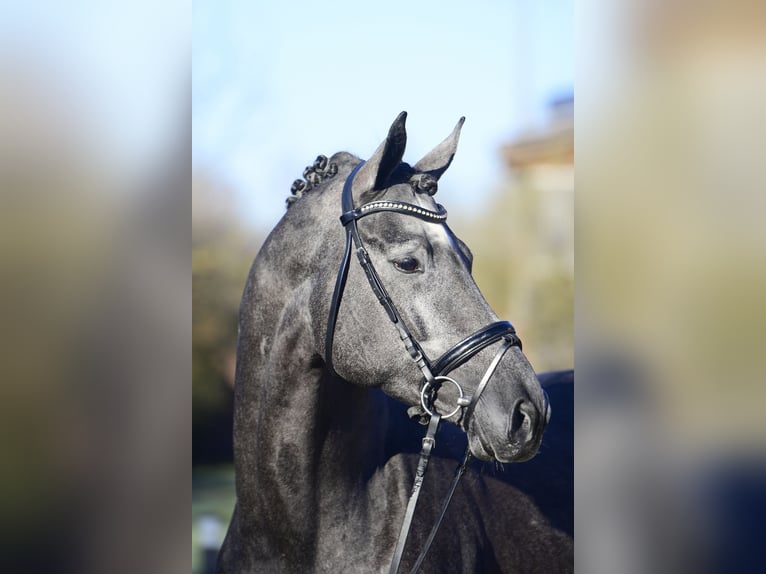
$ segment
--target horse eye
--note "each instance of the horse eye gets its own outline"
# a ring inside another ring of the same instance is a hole
[[[420,270],[420,265],[418,260],[412,257],[405,257],[398,260],[393,261],[395,267],[400,271],[407,273],[413,273]]]

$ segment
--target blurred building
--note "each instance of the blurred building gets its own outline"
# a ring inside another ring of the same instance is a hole
[[[516,227],[521,227],[533,234],[535,253],[528,253],[531,265],[542,268],[551,266],[562,267],[572,275],[574,271],[573,234],[574,230],[574,124],[572,95],[551,102],[551,116],[549,124],[543,129],[532,131],[503,147],[501,151],[503,158],[511,173],[512,179],[510,194],[511,210],[510,215]]]
[[[551,102],[549,119],[544,126],[524,133],[500,149],[503,162],[508,167],[506,178],[470,242],[477,254],[474,273],[478,283],[499,315],[510,319],[516,326],[524,342],[525,353],[538,371],[569,368],[573,367],[574,226],[574,145],[573,97],[569,96]]]
[[[507,241],[509,255],[511,259],[508,304],[516,321],[524,326],[522,333],[533,365],[540,370],[567,368],[573,367],[574,229],[574,124],[572,95],[551,102],[549,122],[543,128],[530,131],[503,147],[501,153],[510,173],[504,200],[507,207],[504,212],[508,218]]]

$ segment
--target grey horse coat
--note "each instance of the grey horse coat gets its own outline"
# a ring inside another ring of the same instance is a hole
[[[420,374],[403,349],[396,332],[370,290],[363,272],[352,263],[332,351],[334,372],[326,367],[324,342],[329,304],[343,247],[343,230],[338,222],[342,181],[361,160],[343,151],[330,158],[328,167],[307,174],[308,183],[296,186],[287,213],[266,240],[249,273],[241,304],[235,391],[234,437],[237,503],[219,559],[219,573],[387,572],[413,481],[417,456],[411,453],[424,428],[403,416],[403,409],[419,404]],[[496,319],[470,276],[470,250],[446,227],[381,213],[360,224],[376,265],[394,301],[427,353],[435,357],[478,327]],[[530,497],[506,483],[471,469],[460,485],[421,572],[567,572],[573,570],[571,538],[551,525]],[[465,431],[472,452],[479,460],[509,462],[529,459],[538,449],[547,420],[544,394],[535,375],[519,348],[508,351],[465,429],[458,414],[448,422]],[[452,135],[413,167],[401,162],[406,140],[403,113],[393,124],[387,138],[359,172],[354,193],[355,205],[382,198],[403,199],[433,209],[435,184],[453,159],[462,120]],[[427,475],[400,571],[408,572],[433,524],[455,468],[454,461],[440,457],[438,436],[436,452]],[[487,349],[456,371],[454,375],[475,385],[492,355]],[[435,403],[440,412],[448,412],[456,399],[445,392]]]

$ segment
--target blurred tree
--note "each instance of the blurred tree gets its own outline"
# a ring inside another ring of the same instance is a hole
[[[192,285],[193,291],[192,355],[193,464],[221,462],[231,460],[232,405],[239,301],[249,268],[261,242],[260,235],[246,227],[235,211],[235,202],[230,189],[207,173],[198,172],[193,175]]]

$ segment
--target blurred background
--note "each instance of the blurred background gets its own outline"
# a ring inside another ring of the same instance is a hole
[[[0,452],[0,570],[7,572],[88,572],[189,571],[188,541],[191,449],[191,285],[189,269],[191,161],[190,90],[191,5],[183,1],[89,2],[27,2],[11,0],[0,3]]]
[[[578,572],[754,572],[763,570],[764,512],[766,508],[766,392],[762,370],[765,278],[766,151],[762,135],[766,126],[766,73],[766,4],[747,0],[728,2],[645,2],[588,0],[577,5],[576,222],[577,279],[576,302],[576,345],[575,522]]]
[[[193,506],[195,543],[215,534],[211,517],[218,517],[224,529],[233,506],[231,459],[231,416],[238,306],[247,273],[262,240],[282,217],[291,184],[318,155],[345,150],[367,159],[378,146],[398,112],[408,110],[408,145],[404,160],[413,163],[448,135],[461,115],[467,117],[455,161],[440,182],[439,201],[449,209],[451,228],[473,248],[476,281],[499,316],[511,320],[521,334],[531,362],[539,371],[573,367],[573,192],[574,188],[573,89],[573,13],[571,0],[508,2],[482,0],[468,4],[393,1],[367,11],[350,2],[309,3],[195,2],[192,93],[193,157]]]
[[[766,474],[762,331],[766,285],[764,253],[766,92],[764,2],[585,0],[576,6],[556,1],[475,2],[470,6],[388,4],[368,9],[337,3],[266,7],[223,3],[168,1],[34,3],[11,0],[0,5],[0,383],[0,521],[4,572],[185,572],[204,565],[204,547],[215,548],[233,503],[230,460],[231,378],[238,303],[245,274],[263,238],[281,216],[290,184],[317,155],[344,149],[366,157],[376,148],[398,111],[409,110],[410,161],[444,138],[461,114],[467,117],[458,154],[439,191],[455,229],[477,252],[476,279],[498,313],[516,323],[538,371],[572,366],[572,124],[576,124],[577,364],[576,500],[578,572],[756,572],[762,570]],[[573,67],[577,67],[577,110],[572,117]]]

